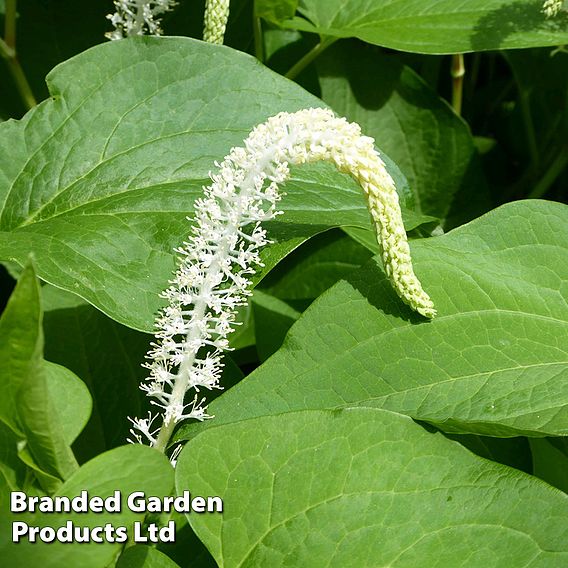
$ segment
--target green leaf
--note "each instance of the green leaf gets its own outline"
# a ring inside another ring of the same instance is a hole
[[[91,400],[87,389],[77,377],[67,369],[44,361],[38,364],[45,377],[49,406],[56,416],[52,416],[50,420],[55,422],[58,429],[57,438],[62,437],[65,444],[70,445],[84,427],[91,410]],[[17,427],[21,419],[18,412],[18,407],[14,406],[10,415],[4,413],[0,422],[0,498],[7,491],[25,489],[30,478],[28,469],[22,458],[26,461],[26,456],[18,453],[24,435]],[[12,302],[6,317],[17,316]],[[27,456],[33,469],[40,468],[29,454]],[[23,278],[18,293],[20,294],[24,285],[31,282]],[[0,323],[0,334],[8,331],[4,325]],[[8,397],[13,389],[7,388],[2,393]],[[17,381],[22,377],[15,373],[9,376]],[[26,320],[20,320],[20,327],[26,328]],[[26,388],[26,378],[19,388]],[[12,421],[12,427],[7,425],[6,421]],[[27,307],[32,307],[35,302],[31,301]],[[10,334],[11,339],[17,339],[14,334]],[[30,326],[27,331],[32,331],[34,327]],[[4,385],[6,375],[2,374]],[[54,486],[58,484],[53,478]],[[32,325],[33,318],[28,322]],[[26,343],[25,339],[20,346]],[[40,469],[39,476],[43,474]]]
[[[279,349],[283,342],[286,334],[294,322],[300,317],[300,313],[285,302],[268,294],[256,290],[253,296],[252,305],[254,311],[256,342],[256,349],[260,360],[264,361]]]
[[[19,419],[17,401],[20,390],[34,373],[42,366],[42,358],[43,339],[41,325],[41,309],[39,293],[39,286],[36,279],[33,267],[29,264],[20,277],[16,286],[0,319],[0,336],[3,340],[0,344],[0,380],[3,392],[0,398],[0,419],[16,433],[22,433],[22,425]]]
[[[51,396],[47,367],[42,358],[43,352],[42,314],[39,286],[31,263],[24,270],[0,320],[0,335],[3,339],[0,349],[0,381],[4,388],[0,403],[0,417],[18,438],[18,452],[21,459],[36,471],[44,489],[55,490],[59,484],[59,480],[65,480],[76,470],[77,463],[68,443],[74,432],[63,425]],[[79,423],[84,419],[84,398],[78,401]],[[49,374],[53,381],[54,369]],[[54,372],[60,374],[60,369]]]
[[[525,437],[501,438],[463,434],[446,434],[447,437],[458,442],[474,453],[481,457],[518,469],[527,473],[533,473],[531,454],[529,440]],[[536,437],[530,440],[538,440]]]
[[[284,75],[303,57],[318,44],[318,38],[312,34],[305,34],[295,30],[268,25],[263,27],[263,35],[265,64],[274,71]],[[314,65],[309,65],[295,77],[294,81],[313,94],[319,95],[320,91],[319,80]]]
[[[34,526],[49,526],[55,528],[62,526],[68,521],[79,527],[89,527],[104,526],[108,523],[115,527],[125,526],[131,536],[133,522],[144,520],[144,513],[132,513],[126,505],[126,497],[135,491],[143,491],[146,495],[165,496],[170,495],[173,488],[173,469],[164,455],[150,448],[139,445],[130,445],[114,449],[99,456],[81,467],[61,488],[56,494],[71,497],[79,496],[82,490],[86,490],[90,497],[97,496],[104,498],[111,496],[118,490],[122,496],[121,512],[115,513],[23,513],[11,516],[11,521],[22,521]],[[3,538],[0,548],[0,553],[6,566],[42,566],[42,568],[60,568],[64,566],[79,566],[83,568],[105,568],[118,557],[124,545],[120,543],[30,543],[25,541],[15,544],[7,541]]]
[[[254,345],[254,338],[255,334],[254,325],[254,319],[252,316],[252,310],[250,304],[246,304],[237,308],[236,320],[237,326],[234,331],[229,337],[230,345],[231,349],[237,350],[242,349],[249,348]]]
[[[339,280],[368,261],[372,254],[366,249],[347,236],[341,230],[331,230],[316,236],[292,253],[285,259],[262,281],[260,288],[265,292],[285,300],[311,300],[317,297]],[[376,244],[376,238],[373,232],[373,239]]]
[[[0,510],[6,510],[10,506],[6,503],[10,500],[4,498],[11,491],[21,489],[25,484],[27,471],[27,467],[19,458],[17,449],[18,439],[17,435],[2,421],[0,421]]]
[[[282,348],[273,357],[209,407],[216,424],[294,410],[360,405],[380,407],[433,423],[445,431],[507,437],[522,436],[568,435],[568,342],[568,306],[566,302],[568,227],[568,206],[539,200],[510,203],[441,237],[413,241],[411,246],[416,270],[427,291],[431,293],[439,315],[432,322],[425,322],[400,303],[379,267],[376,258],[316,300],[291,329]],[[189,436],[193,428],[185,426],[179,436]]]
[[[224,514],[188,515],[191,525],[210,550],[219,565],[225,567],[332,566],[455,567],[564,566],[568,561],[568,497],[530,476],[480,458],[438,434],[430,434],[407,417],[381,410],[360,408],[340,411],[306,411],[259,418],[205,430],[186,445],[176,468],[177,492],[189,488],[194,495],[223,497]]]
[[[187,519],[183,513],[173,512],[170,518],[175,522],[176,530],[176,539],[175,543],[162,543],[158,544],[158,549],[174,561],[184,568],[217,568],[217,564],[205,546],[199,539],[190,526]]]
[[[254,12],[256,17],[261,17],[270,22],[277,23],[283,20],[288,19],[294,16],[298,4],[298,0],[254,0]]]
[[[62,423],[51,397],[46,369],[43,364],[32,369],[27,381],[20,389],[17,400],[17,407],[27,445],[20,452],[21,457],[30,465],[25,456],[29,455],[41,470],[50,476],[65,480],[79,467],[68,442],[69,435]],[[48,486],[44,481],[43,486],[47,489],[53,490],[56,486],[50,482]]]
[[[414,196],[417,211],[444,220],[446,226],[452,227],[476,217],[490,209],[488,191],[469,128],[439,96],[411,69],[394,58],[368,46],[352,41],[334,45],[316,61],[321,87],[321,97],[337,113],[359,123],[364,131],[381,142],[382,147],[397,164],[408,180]]]
[[[148,373],[141,367],[152,337],[127,328],[115,322],[77,296],[48,285],[42,287],[42,295],[45,306],[44,327],[46,339],[45,358],[71,369],[88,386],[94,401],[93,415],[76,448],[81,460],[89,459],[103,451],[124,443],[131,425],[126,416],[140,416],[143,412],[141,402],[144,398],[138,387]]]
[[[126,549],[120,558],[116,568],[175,568],[179,566],[167,556],[154,548],[147,546],[137,545]]]
[[[65,442],[70,445],[82,431],[89,419],[92,409],[92,400],[87,387],[75,374],[65,367],[52,363],[46,362],[44,369],[46,376],[46,381],[49,397],[58,416]]]
[[[453,0],[383,0],[379,2],[369,2],[365,0],[300,0],[299,11],[307,19],[297,18],[283,22],[288,27],[334,37],[356,37],[367,42],[404,51],[438,54],[545,46],[554,46],[568,43],[567,17],[562,13],[556,18],[547,20],[542,12],[542,2],[538,0],[467,0],[460,2]]]
[[[139,330],[152,330],[153,316],[164,301],[157,296],[166,287],[176,264],[173,251],[191,231],[186,216],[192,213],[194,199],[201,195],[210,170],[234,145],[239,145],[253,127],[275,113],[323,104],[298,86],[266,69],[250,57],[222,46],[215,46],[189,39],[146,37],[114,42],[95,47],[57,67],[47,78],[53,98],[28,113],[22,121],[0,124],[0,177],[0,258],[22,264],[31,249],[36,254],[38,275],[47,282],[78,294],[117,321]],[[286,214],[266,226],[271,238],[278,243],[264,253],[265,272],[299,244],[315,234],[337,225],[370,226],[369,217],[361,190],[355,182],[326,163],[294,169],[282,207]],[[386,158],[406,205],[408,190],[403,178]],[[409,230],[423,219],[415,214],[410,219]]]

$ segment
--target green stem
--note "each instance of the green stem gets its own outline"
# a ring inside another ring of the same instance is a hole
[[[5,25],[4,40],[8,47],[15,50],[16,26],[16,0],[6,0],[5,5]]]
[[[264,54],[263,35],[262,22],[260,17],[253,15],[253,24],[254,38],[255,56],[260,62],[264,62]]]
[[[539,182],[529,194],[528,198],[532,199],[541,198],[549,189],[568,164],[568,147],[563,147],[542,178]]]
[[[515,70],[514,66],[511,66],[519,95],[519,103],[527,138],[527,144],[531,162],[529,168],[534,180],[534,178],[539,170],[540,159],[540,155],[536,138],[535,130],[530,107],[529,94],[527,89],[523,87],[523,84]]]
[[[531,158],[532,171],[537,173],[540,160],[533,119],[531,114],[528,94],[526,90],[521,89],[519,95],[520,104],[526,131],[528,147]]]
[[[300,73],[324,51],[336,41],[336,38],[324,38],[302,57],[285,75],[286,78],[292,79],[296,78]]]
[[[28,110],[34,107],[37,103],[26,77],[17,57],[16,50],[16,0],[6,0],[5,7],[5,20],[4,39],[0,38],[0,56],[5,59],[11,74],[14,80],[19,93],[25,105]]]
[[[469,88],[474,89],[477,83],[479,76],[481,60],[481,54],[478,52],[473,54],[472,58],[472,62],[470,65],[470,69],[469,75],[470,79],[468,83]]]
[[[463,89],[465,70],[463,54],[454,54],[452,57],[451,73],[452,79],[452,106],[457,114],[461,116],[463,96]]]
[[[0,54],[6,61],[9,69],[16,84],[16,86],[25,105],[28,110],[37,105],[35,98],[22,68],[15,54],[14,50],[9,48],[5,41],[0,38]]]

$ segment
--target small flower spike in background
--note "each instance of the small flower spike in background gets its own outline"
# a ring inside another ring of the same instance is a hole
[[[229,15],[230,0],[207,0],[206,5],[204,19],[204,28],[203,39],[207,42],[217,44],[223,44],[225,31]]]
[[[105,34],[108,39],[115,40],[122,39],[126,37],[145,35],[162,35],[162,30],[160,24],[160,16],[174,8],[177,2],[170,0],[114,0],[116,12],[107,16],[116,29]]]
[[[547,18],[551,18],[557,15],[563,8],[564,0],[545,0],[543,5],[542,12],[545,14]]]
[[[228,349],[228,337],[235,324],[236,308],[246,303],[250,290],[250,278],[261,263],[259,249],[269,242],[261,224],[281,213],[277,208],[280,197],[277,187],[289,177],[289,164],[300,164],[325,160],[334,163],[339,171],[350,174],[362,187],[376,231],[386,272],[396,292],[413,309],[428,318],[436,316],[433,304],[414,273],[395,186],[370,137],[362,136],[358,125],[337,117],[329,109],[314,108],[292,113],[281,113],[255,128],[244,142],[244,147],[233,148],[211,176],[212,184],[204,189],[204,198],[196,201],[192,236],[176,251],[180,256],[180,265],[170,286],[162,295],[169,302],[156,320],[155,341],[147,356],[150,375],[141,387],[160,410],[160,416],[150,415],[144,419],[131,419],[134,427],[131,431],[136,441],[142,443],[143,438],[164,452],[176,424],[190,418],[201,420],[208,419],[203,391],[220,388],[219,381],[222,370],[222,352]],[[191,389],[195,395],[186,403],[185,396]]]

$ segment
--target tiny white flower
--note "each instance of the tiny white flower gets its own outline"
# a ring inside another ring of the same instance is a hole
[[[108,39],[113,40],[122,39],[126,37],[148,34],[151,35],[162,35],[162,30],[160,24],[160,16],[169,11],[178,3],[174,0],[114,0],[114,4],[116,13],[106,15],[116,29],[105,34]]]

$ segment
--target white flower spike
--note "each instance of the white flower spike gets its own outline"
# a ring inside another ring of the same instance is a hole
[[[204,28],[203,39],[207,42],[217,44],[223,44],[226,27],[229,15],[230,0],[207,0],[206,5],[204,19]]]
[[[244,142],[244,147],[233,148],[211,177],[213,183],[204,189],[204,198],[196,201],[194,225],[190,238],[178,249],[180,264],[170,286],[162,295],[169,302],[156,320],[156,340],[147,356],[150,375],[141,387],[160,410],[162,425],[156,428],[155,417],[133,420],[133,438],[140,443],[143,437],[153,446],[164,452],[176,423],[189,418],[203,420],[208,418],[203,392],[220,388],[219,381],[222,369],[222,352],[228,349],[228,337],[234,326],[236,307],[245,304],[250,293],[250,278],[261,263],[258,250],[269,242],[261,224],[281,213],[277,208],[280,197],[277,187],[289,177],[289,164],[299,164],[323,160],[332,161],[340,171],[350,174],[361,186],[366,196],[371,217],[374,223],[386,273],[399,296],[416,311],[429,318],[436,316],[433,304],[414,273],[395,186],[374,146],[374,139],[362,135],[358,125],[337,117],[328,109],[314,108],[292,113],[281,113],[255,128]],[[186,403],[186,393],[194,390],[193,398]]]
[[[114,0],[115,13],[106,16],[111,21],[115,28],[112,32],[105,34],[108,39],[115,40],[122,39],[128,37],[148,34],[151,35],[161,35],[160,19],[158,17],[171,10],[175,6],[177,2],[170,0]]]

